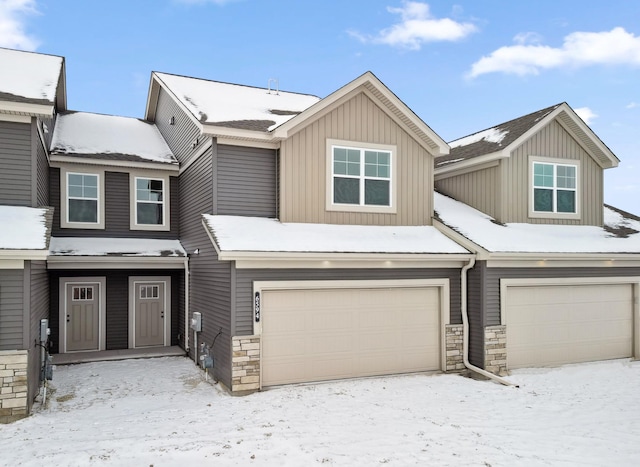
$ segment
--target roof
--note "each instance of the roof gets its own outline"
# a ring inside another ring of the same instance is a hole
[[[59,155],[87,157],[95,159],[151,162],[177,165],[177,161],[157,128],[154,124],[139,119],[82,112],[68,112],[58,115],[51,144],[51,156]]]
[[[212,215],[203,214],[203,219],[220,252],[285,252],[308,253],[376,253],[415,254],[468,254],[468,251],[441,233],[434,226],[374,226],[295,223],[283,223],[275,219],[252,217]]]
[[[58,104],[58,107],[64,109],[64,58],[57,56],[0,48],[0,101],[31,104],[50,105]]]
[[[221,82],[157,72],[153,72],[153,76],[157,78],[193,116],[200,123],[221,127],[267,132],[270,131],[319,101],[318,97],[306,94],[302,94]]]
[[[604,207],[605,227],[575,225],[535,224],[515,223],[499,224],[491,217],[465,204],[436,192],[435,197],[435,210],[439,219],[445,225],[488,252],[501,253],[640,253],[640,221],[637,217],[610,207]]]
[[[101,256],[118,257],[161,257],[186,258],[186,252],[178,240],[127,238],[102,238],[52,237],[49,250],[50,256],[72,256],[97,257]]]
[[[492,154],[503,153],[498,157],[508,157],[511,146],[515,147],[523,142],[534,133],[554,119],[558,120],[565,128],[569,130],[598,163],[604,168],[615,167],[619,162],[617,158],[573,110],[567,103],[560,103],[534,112],[458,139],[449,142],[450,150],[448,155],[437,157],[435,163],[436,169],[450,168],[461,163]]]
[[[52,208],[33,208],[29,207],[0,205],[0,224],[2,227],[0,230],[0,251],[8,252],[10,250],[46,250],[49,246],[49,239],[51,228],[52,212]]]

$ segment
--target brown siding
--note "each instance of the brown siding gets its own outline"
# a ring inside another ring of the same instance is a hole
[[[496,166],[464,174],[435,180],[435,187],[437,191],[469,205],[497,219],[499,217],[500,197],[500,166]]]
[[[280,155],[280,217],[283,222],[299,222],[374,225],[430,225],[433,211],[433,156],[425,149],[363,92],[355,95],[325,115],[300,130],[282,143]],[[329,211],[325,210],[326,196],[326,157],[327,139],[335,139],[353,142],[355,147],[359,142],[393,145],[397,147],[397,173],[395,178],[397,190],[397,212],[393,214],[378,214]]]
[[[510,158],[503,161],[503,187],[504,199],[509,201],[503,204],[503,213],[498,220],[505,223],[511,222],[580,225],[603,225],[603,170],[564,128],[557,121],[553,121],[513,151]],[[581,193],[578,197],[582,214],[580,220],[562,219],[532,218],[528,217],[529,183],[529,156],[537,156],[580,161],[579,181]]]

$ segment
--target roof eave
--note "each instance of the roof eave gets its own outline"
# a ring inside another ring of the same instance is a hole
[[[160,268],[173,269],[183,269],[186,258],[186,256],[114,256],[106,256],[102,255],[86,256],[70,255],[66,256],[58,255],[49,255],[47,258],[48,269],[95,269],[96,265],[103,269],[135,268],[138,269],[156,269]]]
[[[47,249],[0,249],[0,260],[46,260],[48,256],[49,252]]]
[[[72,156],[64,154],[52,153],[49,158],[51,165],[67,163],[115,167],[127,168],[131,169],[134,168],[160,170],[174,172],[179,172],[180,168],[178,162],[173,162],[169,163],[153,161],[146,162],[142,161],[134,161],[103,159],[78,156]]]
[[[0,113],[4,113],[12,115],[34,116],[39,117],[53,117],[55,110],[53,103],[49,104],[37,104],[25,102],[0,101]]]

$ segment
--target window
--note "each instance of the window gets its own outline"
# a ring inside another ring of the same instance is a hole
[[[357,206],[388,207],[392,206],[392,152],[387,150],[338,146],[332,146],[332,204],[337,205],[353,205]]]
[[[136,177],[135,181],[136,189],[135,199],[136,201],[136,224],[141,225],[164,225],[164,181],[160,179],[140,178]]]
[[[577,214],[577,166],[573,165],[553,163],[533,162],[533,212],[539,213]]]
[[[159,298],[159,286],[155,285],[151,286],[141,286],[139,290],[140,290],[140,299],[155,299]]]
[[[99,182],[99,176],[96,174],[66,172],[66,223],[100,224],[100,208],[99,195],[100,191]]]
[[[72,289],[72,301],[89,301],[93,300],[93,286],[74,286]]]

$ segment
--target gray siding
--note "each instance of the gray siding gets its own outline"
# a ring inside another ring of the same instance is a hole
[[[450,324],[458,324],[462,322],[460,303],[460,269],[333,269],[317,269],[257,270],[238,269],[235,273],[236,277],[236,294],[235,335],[251,335],[253,331],[253,281],[300,280],[371,280],[400,279],[425,279],[448,278],[450,282]]]
[[[476,266],[467,273],[467,299],[469,326],[469,359],[472,364],[482,368],[484,365],[484,310],[486,306],[484,288],[486,277],[486,262],[476,262]]]
[[[37,206],[50,206],[49,189],[49,165],[47,157],[47,153],[42,141],[37,133],[34,125],[34,131],[36,135],[36,140],[35,144],[36,152],[36,200]]]
[[[23,350],[24,292],[24,270],[0,270],[0,350]]]
[[[60,224],[60,205],[63,201],[60,191],[60,170],[53,167],[50,171],[51,203],[54,207],[53,236],[82,237],[114,237],[137,238],[178,239],[179,233],[179,200],[178,177],[170,177],[170,222],[171,229],[167,231],[154,231],[130,230],[130,203],[129,174],[121,172],[105,172],[105,230],[87,229],[61,229]]]
[[[206,138],[200,137],[200,131],[198,127],[164,89],[160,89],[158,99],[156,114],[155,123],[171,150],[182,166],[183,165],[190,162],[193,157],[203,146],[209,142],[210,138]],[[193,142],[199,137],[199,143],[194,149]],[[172,116],[174,124],[170,123]]]
[[[49,318],[49,283],[46,262],[42,261],[35,261],[29,263],[30,289],[30,331],[28,365],[28,402],[30,407],[32,402],[38,393],[40,384],[41,358],[41,348],[38,344],[40,340],[40,323],[41,319]]]
[[[32,166],[31,143],[31,124],[0,121],[0,165],[1,169],[0,174],[0,204],[27,206],[32,206]]]
[[[214,208],[216,214],[225,215],[239,215],[265,217],[276,217],[276,150],[220,145],[217,148],[217,172],[215,176],[217,188],[217,202]]]

